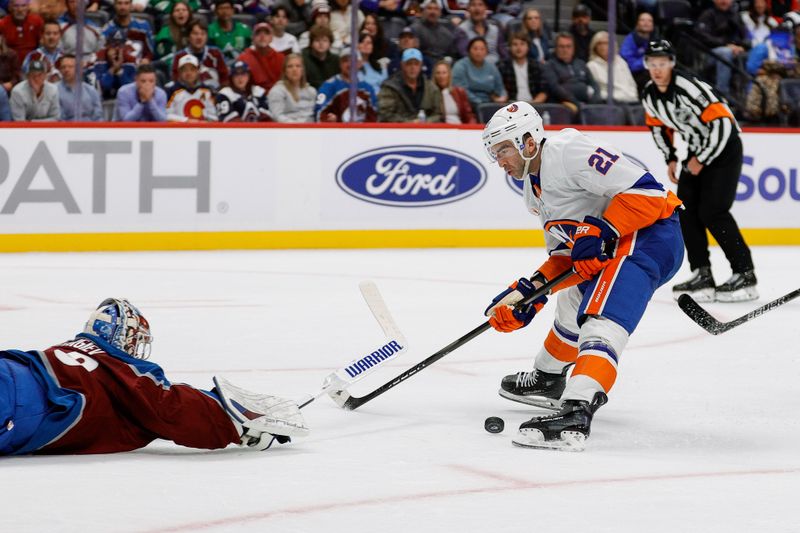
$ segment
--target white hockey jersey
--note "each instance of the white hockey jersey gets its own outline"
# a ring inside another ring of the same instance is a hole
[[[575,129],[568,128],[546,138],[542,146],[542,163],[538,176],[531,174],[525,179],[523,193],[526,206],[530,212],[540,216],[545,233],[546,246],[551,255],[569,255],[576,226],[587,216],[605,219],[622,236],[652,224],[660,219],[669,217],[680,202],[675,195],[668,191],[646,170],[632,163],[616,147],[583,134]]]
[[[187,122],[191,119],[217,122],[217,113],[214,96],[210,89],[202,85],[193,88],[189,88],[179,82],[170,82],[166,87],[168,99],[167,106],[167,121]]]

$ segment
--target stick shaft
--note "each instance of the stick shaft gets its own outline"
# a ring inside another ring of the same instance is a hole
[[[435,353],[371,392],[362,397],[351,396],[344,402],[343,407],[348,410],[354,410],[399,384],[473,339],[492,327],[487,321]],[[542,286],[529,297],[521,301],[518,306],[526,305],[546,294],[554,287],[573,275],[574,271],[569,269]]]

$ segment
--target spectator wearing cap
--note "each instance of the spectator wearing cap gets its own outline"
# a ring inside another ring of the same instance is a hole
[[[0,33],[5,39],[7,46],[17,54],[17,68],[20,68],[22,62],[26,56],[38,46],[43,30],[44,21],[39,15],[30,12],[30,0],[10,0],[8,6],[9,14],[0,19]]]
[[[317,95],[316,89],[309,84],[306,79],[302,55],[296,54],[288,54],[285,59],[283,67],[281,80],[276,83],[268,94],[269,109],[274,121],[288,123],[303,123],[314,122],[314,111]]]
[[[102,34],[106,41],[118,32],[122,34],[124,38],[131,46],[137,63],[142,60],[153,61],[155,48],[152,28],[148,21],[134,18],[131,14],[133,9],[132,0],[114,0],[114,17],[103,27]]]
[[[57,83],[60,78],[60,73],[56,67],[56,64],[63,54],[63,50],[61,46],[61,29],[59,24],[54,21],[49,21],[44,23],[41,41],[41,45],[26,56],[22,65],[22,70],[27,72],[27,67],[30,61],[35,60],[39,60],[44,62],[47,68],[48,74],[48,80],[52,83]]]
[[[76,57],[71,54],[66,54],[58,61],[58,68],[61,74],[61,81],[57,84],[62,121],[102,121],[104,117],[100,97],[96,89],[89,84],[81,81],[81,99],[79,117],[75,117],[75,112],[77,93],[76,89],[79,82],[76,77]]]
[[[187,2],[183,0],[178,0],[172,5],[167,23],[163,25],[155,38],[156,56],[169,65],[172,63],[174,54],[178,51],[186,47],[188,43],[189,26],[192,21],[192,10]]]
[[[423,55],[419,50],[414,48],[409,48],[403,52],[400,70],[386,81],[381,87],[378,97],[378,122],[395,122],[399,123],[416,122],[441,122],[442,97],[440,92],[432,82],[424,77],[421,72]]]
[[[183,56],[192,55],[198,60],[200,81],[204,86],[214,91],[228,84],[229,73],[224,57],[220,49],[215,46],[208,45],[208,31],[204,21],[196,19],[189,24],[188,46],[176,54],[172,68],[172,80],[178,79],[178,63]]]
[[[590,44],[590,59],[587,66],[599,88],[599,101],[607,101],[609,80],[608,81],[609,35],[607,31],[598,31],[594,36]],[[615,102],[632,104],[639,102],[639,92],[626,62],[617,54],[613,62],[613,98]]]
[[[575,56],[575,48],[573,35],[565,32],[557,35],[555,41],[555,57],[545,64],[543,71],[551,102],[560,103],[567,106],[575,114],[578,110],[578,106],[582,103],[594,103],[599,101],[599,89],[585,62]]]
[[[272,29],[269,23],[263,22],[254,25],[253,44],[237,58],[247,63],[250,69],[252,82],[268,92],[279,79],[283,63],[284,55],[271,48],[272,34]]]
[[[67,0],[67,11],[60,17],[59,21],[62,31],[62,45],[65,53],[75,54],[77,45],[78,33],[77,16],[78,2],[83,0]],[[84,66],[89,66],[95,61],[97,52],[104,47],[104,38],[98,25],[91,19],[85,19],[82,34],[82,44],[83,54],[81,60]]]
[[[510,101],[524,101],[530,103],[544,103],[547,99],[547,92],[538,61],[529,56],[529,38],[525,33],[520,32],[512,35],[509,41],[510,59],[499,62],[498,67]]]
[[[134,82],[121,87],[117,94],[114,116],[114,121],[137,122],[162,122],[166,120],[166,94],[164,90],[157,86],[155,69],[152,64],[147,63],[138,65]]]
[[[334,36],[334,42],[339,42],[348,47],[351,43],[351,35],[352,21],[351,0],[332,0],[330,19],[330,26]],[[360,27],[364,19],[364,15],[361,11],[357,10],[356,14],[357,18],[357,22],[356,26]]]
[[[350,48],[344,48],[339,59],[340,70],[338,74],[328,80],[320,87],[315,110],[315,114],[318,122],[373,122],[377,121],[376,102],[376,97],[372,87],[362,81],[357,82],[356,109],[356,116],[354,121],[350,115],[350,74],[351,52]]]
[[[46,81],[47,73],[47,68],[44,62],[38,60],[29,62],[25,80],[16,85],[11,91],[10,100],[11,115],[14,121],[56,121],[60,119],[61,113],[59,102],[58,88],[53,84]]]
[[[119,89],[124,85],[134,82],[136,71],[136,59],[133,47],[127,43],[121,32],[116,32],[108,37],[105,47],[98,52],[96,61],[87,72],[87,80],[99,86],[103,99],[111,99],[115,98]]]
[[[452,85],[452,72],[450,64],[447,61],[441,60],[434,65],[433,74],[433,81],[441,93],[442,99],[442,114],[443,122],[450,124],[472,124],[477,122],[466,92],[463,88]]]
[[[288,9],[284,6],[278,5],[272,11],[270,21],[273,32],[273,38],[270,46],[275,50],[284,54],[294,53],[299,54],[300,48],[297,37],[286,31],[289,22],[288,15]]]
[[[414,22],[411,27],[419,41],[419,49],[433,61],[437,61],[447,57],[455,58],[458,54],[455,44],[455,33],[451,26],[443,23],[441,18],[442,12],[441,6],[437,0],[424,0],[421,6],[422,10],[421,17]]]
[[[339,70],[339,60],[338,56],[330,51],[331,44],[333,37],[332,33],[328,27],[324,26],[313,26],[310,31],[310,45],[306,48],[302,50],[302,54],[307,80],[317,90],[328,79],[335,75]]]
[[[330,8],[325,0],[316,4],[316,0],[312,8],[311,23],[311,27],[318,26],[326,27],[330,29]],[[330,48],[331,52],[338,55],[344,46],[340,39],[339,41],[331,28],[331,43]],[[299,35],[298,42],[301,50],[310,46],[310,30]]]
[[[487,19],[487,5],[485,0],[469,0],[466,19],[458,26],[457,43],[458,52],[462,56],[467,56],[467,48],[472,39],[476,37],[482,37],[487,45],[488,52],[486,61],[494,65],[507,56],[506,46],[502,33],[496,24]]]
[[[657,36],[654,29],[654,20],[652,15],[647,12],[642,12],[637,18],[635,29],[625,37],[620,47],[620,55],[626,62],[637,85],[637,89],[639,93],[650,80],[650,76],[644,64],[644,56],[649,42],[657,40]]]
[[[467,50],[467,56],[456,62],[453,67],[453,84],[466,90],[470,102],[475,110],[480,104],[489,102],[502,103],[508,102],[508,96],[501,75],[496,66],[487,60],[488,52],[488,47],[484,37],[474,37],[469,43]]]
[[[258,122],[271,120],[266,91],[261,87],[252,83],[248,64],[238,59],[231,67],[231,82],[229,87],[222,88],[216,95],[217,114],[220,122]]]
[[[217,0],[214,5],[215,19],[208,27],[208,41],[221,50],[226,61],[232,63],[245,49],[251,45],[252,31],[248,26],[232,19],[235,12],[233,0]]]
[[[192,54],[187,54],[175,59],[178,70],[178,79],[169,83],[165,87],[167,97],[166,112],[168,121],[175,122],[212,122],[217,121],[217,114],[213,91],[202,82],[200,74],[200,64],[196,56]]]
[[[389,75],[392,75],[400,70],[402,54],[404,50],[414,48],[419,50],[419,41],[414,30],[411,26],[406,26],[401,31],[398,38],[398,45],[394,51],[394,55],[391,57],[391,61],[389,65]],[[430,78],[432,71],[432,61],[423,54],[423,60],[422,71],[425,76]]]
[[[572,15],[572,22],[568,31],[573,36],[575,49],[575,57],[585,62],[589,60],[589,52],[591,40],[595,32],[591,29],[589,25],[591,21],[591,10],[586,4],[578,4],[573,8]]]

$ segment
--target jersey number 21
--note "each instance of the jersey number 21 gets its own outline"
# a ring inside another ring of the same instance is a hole
[[[598,147],[594,154],[592,154],[588,160],[589,166],[594,168],[603,175],[607,174],[613,164],[619,159],[619,155],[611,154],[610,152]]]

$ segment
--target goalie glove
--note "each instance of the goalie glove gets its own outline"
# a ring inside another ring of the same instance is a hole
[[[256,393],[235,386],[223,378],[213,377],[215,388],[224,408],[240,435],[240,445],[260,450],[269,448],[275,439],[280,443],[290,442],[291,437],[306,436],[309,432],[298,406],[294,401],[284,398]]]

